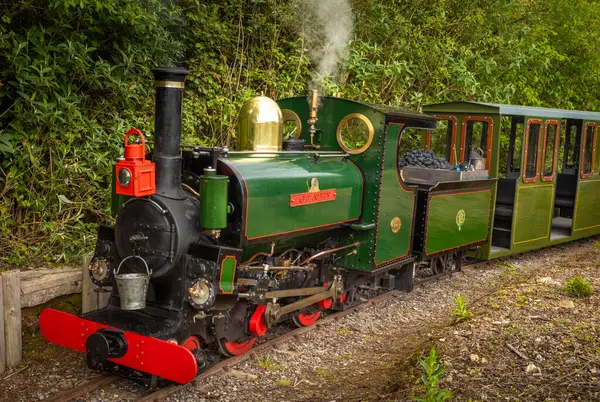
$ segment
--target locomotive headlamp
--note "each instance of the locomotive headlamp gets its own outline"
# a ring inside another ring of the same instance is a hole
[[[124,187],[128,187],[131,181],[131,173],[128,169],[124,168],[120,168],[118,172],[117,178],[120,185]]]

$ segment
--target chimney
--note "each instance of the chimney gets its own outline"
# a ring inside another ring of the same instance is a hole
[[[153,157],[156,167],[156,194],[173,199],[183,199],[185,195],[181,187],[181,177],[182,161],[180,148],[181,142],[181,121],[183,93],[185,78],[189,73],[187,69],[170,67],[159,67],[152,70],[155,80],[156,91],[155,112],[155,143]]]

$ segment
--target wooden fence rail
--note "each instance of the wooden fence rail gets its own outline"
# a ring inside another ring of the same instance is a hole
[[[28,271],[11,270],[0,273],[0,373],[20,365],[22,358],[22,344],[21,309],[43,304],[57,297],[70,294],[82,293],[82,312],[84,313],[104,307],[108,301],[109,293],[97,291],[90,278],[88,268],[91,256],[86,254],[81,267],[77,268],[66,267],[54,269],[36,269]]]

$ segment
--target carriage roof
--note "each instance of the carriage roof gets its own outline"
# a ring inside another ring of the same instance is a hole
[[[529,116],[555,118],[575,119],[596,120],[600,120],[600,112],[580,111],[539,107],[535,107],[489,103],[469,101],[456,101],[425,105],[422,109],[427,113],[445,112],[464,113],[480,113],[506,115]]]

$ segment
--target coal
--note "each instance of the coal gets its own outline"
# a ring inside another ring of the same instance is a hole
[[[454,168],[446,159],[437,157],[432,151],[419,150],[415,150],[403,154],[398,160],[398,166],[400,169],[408,166],[434,169],[453,170]]]

